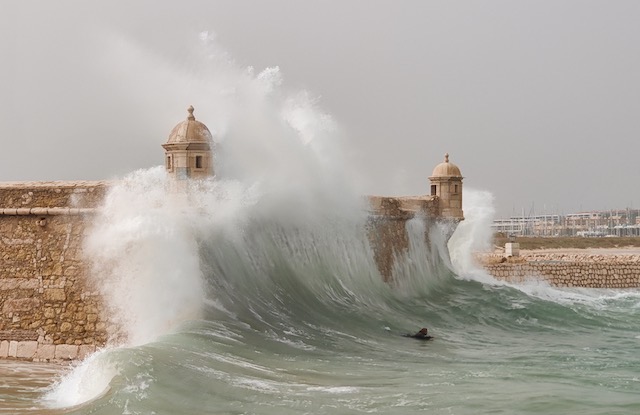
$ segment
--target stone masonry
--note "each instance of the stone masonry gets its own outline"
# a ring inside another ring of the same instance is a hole
[[[108,313],[101,301],[98,288],[91,285],[89,269],[90,259],[83,256],[83,240],[90,229],[95,210],[102,202],[110,185],[108,182],[22,182],[18,183],[0,183],[0,358],[12,358],[40,361],[58,361],[82,358],[108,342],[108,334],[118,331],[108,323]],[[391,281],[394,261],[408,248],[407,221],[416,216],[438,218],[442,215],[438,196],[392,197],[371,196],[368,231],[376,262],[385,281]]]
[[[409,246],[409,236],[407,232],[407,222],[415,217],[423,217],[432,220],[447,220],[457,224],[458,218],[442,218],[442,207],[439,196],[426,196],[400,197],[369,196],[368,201],[370,207],[368,225],[368,236],[377,266],[385,281],[391,282],[394,263],[406,252]],[[423,238],[428,241],[429,227]],[[455,230],[455,226],[451,226],[450,231]],[[446,235],[447,239],[452,235]]]
[[[563,287],[610,288],[626,289],[640,288],[640,255],[589,255],[545,254],[520,258],[503,258],[493,255],[484,255],[479,258],[486,271],[497,279],[518,283],[534,279],[543,280],[554,286]]]
[[[22,182],[18,183],[0,183],[0,358],[15,358],[39,361],[56,361],[80,358],[95,350],[96,346],[104,345],[107,339],[107,325],[97,292],[90,286],[87,277],[86,262],[82,256],[82,241],[91,221],[92,211],[103,198],[108,184],[103,182]]]

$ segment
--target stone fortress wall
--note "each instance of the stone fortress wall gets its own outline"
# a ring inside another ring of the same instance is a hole
[[[96,211],[112,183],[106,182],[77,181],[73,182],[28,182],[0,183],[0,357],[40,361],[58,361],[82,358],[107,343],[110,334],[116,334],[117,328],[109,324],[109,314],[101,300],[98,288],[90,277],[90,260],[83,255],[83,241],[90,229]],[[436,167],[431,178],[431,195],[404,197],[369,196],[369,214],[368,233],[375,261],[385,281],[393,281],[394,262],[408,249],[407,221],[415,217],[424,217],[432,223],[448,222],[450,233],[462,218],[462,177],[458,168],[446,159]],[[519,283],[535,277],[561,287],[622,288],[640,288],[640,255],[609,256],[545,254],[509,258],[493,255],[483,255],[480,259],[486,270],[496,278]],[[166,148],[167,173],[191,178],[190,168],[196,173],[212,173],[209,154],[199,138],[189,138],[188,133],[208,130],[187,128],[196,120],[190,115],[183,128],[174,130]],[[184,132],[185,137],[172,135]],[[192,140],[198,145],[191,148]]]
[[[109,325],[108,312],[101,300],[99,290],[90,277],[90,259],[83,256],[83,240],[90,230],[92,221],[111,184],[107,182],[30,182],[0,183],[0,358],[12,358],[46,362],[80,359],[107,343],[109,333],[116,333],[117,328]],[[370,196],[368,233],[376,263],[384,280],[391,281],[394,262],[408,247],[407,221],[417,216],[440,219],[442,209],[437,196],[398,197]]]
[[[417,216],[436,218],[441,215],[438,196],[408,197],[393,197],[369,196],[368,200],[370,208],[368,224],[368,236],[377,266],[384,280],[388,282],[392,280],[394,263],[409,247],[409,236],[407,230],[407,222]]]
[[[102,203],[110,184],[106,182],[18,182],[0,184],[0,311],[0,358],[16,358],[40,361],[69,360],[83,357],[108,341],[109,334],[117,334],[117,328],[108,324],[108,313],[90,277],[90,260],[82,255],[83,240],[90,228],[95,210]],[[368,232],[377,265],[384,279],[391,281],[394,263],[409,246],[406,222],[416,216],[427,217],[434,221],[447,220],[452,231],[462,218],[462,176],[459,168],[450,161],[447,153],[444,160],[434,168],[430,181],[430,195],[410,197],[370,197]],[[187,119],[176,125],[163,146],[166,172],[176,192],[185,191],[185,180],[214,177],[212,134],[206,126],[195,119],[193,107],[189,107]]]
[[[527,255],[522,257],[506,258],[496,255],[481,255],[479,259],[485,270],[496,279],[519,283],[534,279],[546,281],[552,286],[563,287],[605,288],[626,289],[640,288],[640,255],[598,255],[547,253]]]
[[[22,182],[18,183],[0,183],[0,358],[16,358],[40,361],[56,361],[80,358],[95,350],[96,346],[104,345],[107,339],[107,324],[98,293],[89,283],[86,262],[82,256],[82,241],[90,225],[93,210],[104,197],[108,184],[104,182]]]

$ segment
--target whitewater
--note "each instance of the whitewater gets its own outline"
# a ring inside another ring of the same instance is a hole
[[[213,71],[210,92],[221,119],[214,121],[218,141],[215,179],[190,183],[186,192],[176,195],[162,166],[132,173],[113,186],[100,209],[84,250],[92,266],[92,278],[99,282],[113,324],[111,345],[68,368],[50,365],[1,362],[0,412],[34,414],[402,414],[421,413],[444,414],[635,414],[640,412],[640,320],[640,293],[635,290],[558,289],[534,280],[521,286],[495,281],[473,262],[473,251],[488,248],[493,207],[490,193],[465,189],[465,218],[448,242],[440,225],[417,218],[408,223],[411,242],[408,254],[395,265],[393,283],[384,283],[375,265],[366,232],[367,210],[353,173],[341,156],[340,134],[335,124],[306,93],[286,93],[276,67],[256,74],[208,50],[206,66]],[[435,339],[426,343],[401,336],[427,326]]]

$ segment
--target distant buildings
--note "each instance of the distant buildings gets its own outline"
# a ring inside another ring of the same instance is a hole
[[[585,212],[562,215],[544,215],[516,216],[506,219],[495,219],[491,228],[495,231],[506,235],[523,236],[544,236],[548,237],[561,236],[601,237],[612,236],[640,236],[640,210],[627,208],[623,210],[597,211]]]

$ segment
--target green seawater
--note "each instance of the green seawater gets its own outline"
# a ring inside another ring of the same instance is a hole
[[[48,383],[52,383],[60,367],[21,365],[22,369],[3,376],[1,413],[140,414],[286,414],[349,413],[520,414],[640,414],[640,358],[637,352],[640,341],[640,295],[637,291],[557,290],[542,286],[535,287],[533,295],[511,287],[460,280],[451,275],[435,289],[415,296],[387,289],[374,299],[336,291],[322,300],[298,286],[281,287],[280,299],[248,301],[242,315],[221,312],[221,304],[211,304],[209,318],[184,324],[179,331],[144,346],[109,350],[91,363],[92,377],[115,372],[101,396],[74,407],[53,409],[43,398]],[[400,336],[425,325],[436,339],[426,342]],[[4,371],[15,363],[1,363]],[[82,393],[73,388],[65,393]]]
[[[385,284],[377,272],[363,229],[347,221],[301,227],[258,219],[243,223],[241,234],[205,230],[194,243],[202,272],[204,299],[199,318],[185,319],[175,328],[140,345],[108,348],[71,367],[1,362],[0,413],[13,414],[357,414],[368,413],[393,414],[640,414],[640,291],[557,289],[535,282],[513,287],[490,279],[480,271],[461,271],[449,260],[437,227],[433,227],[428,243],[413,237],[409,255],[398,262],[395,283]],[[401,336],[427,326],[434,340],[422,341]],[[165,308],[178,304],[150,302],[144,305],[159,313]],[[412,235],[423,235],[426,225],[415,222]],[[179,291],[180,284],[165,289]],[[162,280],[152,280],[162,288]]]

